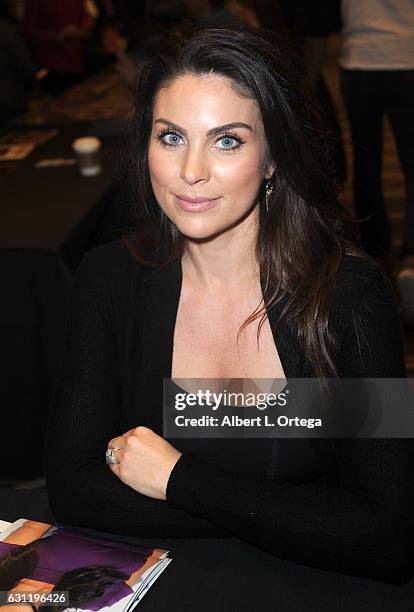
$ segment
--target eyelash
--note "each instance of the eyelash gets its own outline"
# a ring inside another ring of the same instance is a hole
[[[226,153],[231,153],[241,148],[241,146],[246,142],[235,133],[230,130],[229,131],[220,136],[216,141],[217,142],[226,138],[228,138],[236,141],[238,143],[230,149],[222,148],[218,149]],[[174,148],[179,145],[174,145],[166,142],[162,139],[167,135],[174,135],[180,138],[182,137],[176,130],[166,128],[156,135],[159,142],[164,146],[170,149]]]

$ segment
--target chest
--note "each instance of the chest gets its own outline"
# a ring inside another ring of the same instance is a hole
[[[257,343],[257,333],[260,317],[245,327],[238,333],[243,323],[255,309],[261,300],[260,289],[245,296],[243,300],[229,300],[225,303],[212,300],[200,300],[188,294],[184,291],[180,297],[174,331],[172,369],[171,378],[285,378],[283,369],[269,322],[266,317]]]

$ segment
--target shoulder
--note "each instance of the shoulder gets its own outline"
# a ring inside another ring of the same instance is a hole
[[[99,269],[103,267],[107,268],[116,267],[122,264],[130,264],[133,257],[125,245],[122,240],[116,240],[96,247],[86,252],[81,261],[80,268],[92,268]]]
[[[339,351],[337,366],[342,376],[357,377],[405,377],[405,371],[400,318],[395,294],[391,283],[376,263],[369,259],[347,256],[344,260],[338,275],[330,319],[330,329],[336,337]]]
[[[100,312],[112,327],[114,320],[119,321],[125,320],[131,299],[139,303],[142,296],[142,288],[157,269],[142,265],[129,250],[122,240],[118,240],[93,248],[85,254],[75,274],[74,283],[72,293],[74,301],[79,300],[83,303],[87,300]]]
[[[88,277],[92,282],[100,277],[117,283],[128,282],[132,277],[143,282],[154,272],[154,269],[141,264],[128,248],[122,240],[117,240],[94,248],[87,252],[83,257],[79,267],[76,272],[76,276]]]
[[[341,306],[347,309],[360,308],[377,303],[380,304],[395,304],[396,298],[394,290],[390,281],[376,262],[372,259],[346,255],[336,278],[336,288],[334,296],[334,306],[338,307]]]

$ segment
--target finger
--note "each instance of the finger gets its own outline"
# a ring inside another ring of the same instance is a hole
[[[134,428],[129,430],[123,434],[114,438],[110,440],[108,444],[108,448],[122,448],[124,445],[127,438],[134,434],[136,428]]]
[[[136,428],[132,428],[134,429],[131,429],[126,432],[120,437],[124,439],[124,440],[131,436],[135,434],[135,432]]]
[[[121,448],[124,446],[125,442],[125,438],[122,436],[117,436],[109,441],[108,446],[108,448]]]
[[[118,462],[119,464],[122,461],[124,453],[124,448],[122,447],[123,448],[116,447],[114,451],[113,450],[113,454]]]

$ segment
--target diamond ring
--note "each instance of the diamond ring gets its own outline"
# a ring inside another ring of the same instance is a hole
[[[120,450],[120,448],[116,447],[112,448],[108,448],[105,453],[106,464],[108,465],[113,464],[119,464],[119,460],[116,458],[115,453],[118,450]]]

